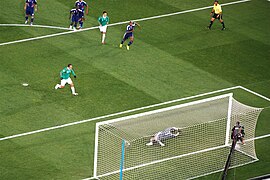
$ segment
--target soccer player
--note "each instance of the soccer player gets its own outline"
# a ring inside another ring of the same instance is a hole
[[[134,36],[133,34],[136,24],[140,29],[141,27],[138,23],[131,21],[130,20],[129,25],[127,25],[126,31],[124,35],[120,45],[119,47],[122,48],[124,42],[128,39],[130,39],[130,41],[126,47],[128,51],[130,49],[130,45],[132,44],[134,40]]]
[[[105,44],[105,39],[107,28],[107,26],[109,22],[109,17],[107,15],[107,11],[103,11],[103,15],[98,18],[99,26],[99,27],[101,34],[102,44]]]
[[[83,11],[79,12],[79,24],[80,24],[79,28],[81,29],[83,26],[83,21],[85,20],[84,16],[84,12],[86,13],[87,16],[88,14],[88,6],[86,2],[82,0],[77,0],[75,3],[75,7],[79,7],[79,9]],[[86,12],[85,12],[85,8],[86,8]]]
[[[78,6],[77,7],[70,10],[70,14],[69,19],[71,19],[70,27],[68,28],[72,29],[72,26],[75,31],[77,28],[77,26],[79,18],[79,13],[83,11],[81,10],[80,10]]]
[[[210,30],[211,30],[211,28],[215,19],[218,19],[222,25],[222,29],[220,30],[225,30],[225,26],[224,22],[222,18],[222,11],[221,6],[222,5],[218,4],[218,0],[215,0],[213,8],[210,14],[211,17],[212,15],[212,18],[211,18],[209,26],[206,27]]]
[[[56,89],[60,88],[64,88],[66,83],[68,83],[70,85],[72,93],[75,96],[79,94],[75,92],[75,88],[73,83],[70,77],[70,73],[71,74],[76,78],[76,75],[73,69],[73,68],[72,64],[68,64],[68,66],[63,69],[60,73],[61,83],[56,85],[55,88]]]
[[[244,130],[244,126],[241,126],[239,121],[237,121],[235,126],[232,128],[231,139],[236,139],[236,141],[242,141],[240,142],[244,145],[245,144],[244,139],[245,132]]]
[[[34,17],[34,12],[38,10],[37,7],[37,0],[26,0],[25,3],[24,7],[25,13],[25,24],[29,23],[28,22],[29,15],[30,16],[31,16],[30,26],[31,25],[33,25]]]
[[[175,127],[171,127],[169,128],[168,128],[163,131],[161,131],[157,133],[152,137],[150,138],[150,142],[145,145],[150,146],[151,146],[155,144],[156,143],[157,143],[162,146],[166,146],[165,145],[162,141],[173,138],[177,137],[180,133],[180,129]]]

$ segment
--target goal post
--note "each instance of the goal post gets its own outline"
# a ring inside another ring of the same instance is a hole
[[[123,179],[161,179],[165,177],[168,179],[190,179],[223,170],[231,144],[230,133],[232,127],[236,121],[242,121],[247,130],[247,138],[254,138],[256,122],[262,109],[250,107],[240,103],[233,98],[233,93],[221,95],[155,110],[110,120],[96,123],[94,166],[94,177],[100,179],[108,179],[112,180]],[[253,162],[257,160],[255,149],[254,141],[248,142],[246,146],[240,149],[234,154],[232,166],[237,166]],[[158,144],[147,146],[152,136],[171,127],[177,127],[181,131],[179,136],[162,141],[166,145],[163,147]]]

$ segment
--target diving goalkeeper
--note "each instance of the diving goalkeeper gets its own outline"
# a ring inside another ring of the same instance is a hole
[[[180,129],[175,127],[171,127],[169,128],[168,128],[163,131],[161,131],[157,133],[153,136],[150,138],[150,142],[145,145],[150,146],[151,146],[155,144],[158,144],[162,146],[165,146],[165,144],[161,142],[168,139],[171,139],[177,137],[180,133]]]

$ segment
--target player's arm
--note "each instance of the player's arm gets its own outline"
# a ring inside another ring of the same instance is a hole
[[[136,24],[140,30],[141,28],[141,27],[139,23],[135,22],[135,26]]]
[[[38,10],[38,8],[37,1],[34,6],[36,13]]]
[[[25,11],[28,4],[27,1],[24,6],[24,9]]]
[[[87,3],[86,5],[86,15],[88,15],[88,11],[89,9]]]
[[[75,79],[76,77],[76,75],[73,69],[72,68],[71,72],[74,77]]]
[[[99,25],[102,26],[101,23],[101,17],[99,17],[98,20]]]
[[[71,19],[72,11],[70,11],[69,18],[70,19]]]

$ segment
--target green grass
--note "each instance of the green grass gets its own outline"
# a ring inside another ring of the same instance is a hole
[[[1,79],[0,84],[0,138],[16,134],[91,118],[189,96],[238,85],[242,85],[270,98],[270,75],[269,71],[270,63],[270,23],[267,19],[269,2],[265,0],[253,0],[249,2],[223,7],[226,31],[220,31],[221,26],[216,20],[211,31],[205,29],[209,22],[210,9],[163,18],[139,22],[143,30],[136,29],[134,43],[129,51],[118,47],[125,29],[126,24],[109,27],[107,35],[107,44],[103,47],[100,42],[100,34],[97,29],[38,40],[8,45],[0,46],[1,63],[0,68]],[[94,138],[95,122],[83,124],[0,142],[0,173],[2,179],[80,179],[92,176],[93,170]],[[211,5],[211,1],[167,0],[138,0],[134,2],[120,0],[88,1],[90,7],[86,22],[85,27],[97,26],[97,18],[103,10],[107,10],[112,23],[203,7]],[[65,27],[69,26],[68,16],[74,2],[63,0],[39,1],[39,10],[36,14],[35,24]],[[258,162],[229,171],[229,178],[244,179],[269,173],[269,137],[261,140],[256,141],[256,150],[259,158]],[[27,27],[0,27],[0,43],[62,32],[62,30]],[[59,82],[59,71],[69,63],[73,63],[78,78],[73,81],[80,96],[72,97],[68,86],[61,90],[54,90],[54,85]],[[0,23],[24,23],[23,1],[0,1],[1,7],[12,7],[7,11],[3,11],[0,19]],[[270,103],[241,90],[234,90],[235,98],[249,105],[263,107],[270,106]],[[269,122],[270,112],[268,107],[262,114],[259,119],[255,135],[269,134]],[[201,178],[204,179],[216,179],[221,173]],[[26,88],[20,85],[25,81],[31,85]],[[225,0],[220,3],[232,2]]]

